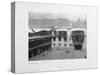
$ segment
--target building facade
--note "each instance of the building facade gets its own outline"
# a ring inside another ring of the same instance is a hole
[[[57,49],[55,48],[59,49],[70,48],[74,48],[74,45],[76,44],[78,44],[76,45],[81,44],[80,42],[82,42],[82,46],[82,48],[86,48],[86,37],[87,33],[86,35],[86,29],[81,28],[77,28],[73,29],[75,28],[69,30],[66,28],[58,28],[53,31],[52,32],[52,46],[51,44],[52,47],[51,48]],[[72,37],[74,35],[77,37]],[[73,33],[73,32],[77,32],[78,33]],[[76,40],[75,42],[74,44],[74,40]],[[83,33],[83,34],[82,35],[82,33]],[[73,40],[73,38],[74,38],[74,39]]]

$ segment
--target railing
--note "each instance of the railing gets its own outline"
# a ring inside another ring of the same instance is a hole
[[[29,49],[29,51],[33,50],[40,47],[47,45],[52,43],[53,42],[48,42],[50,43],[46,43],[35,47]]]
[[[51,48],[51,44],[52,44],[51,40],[51,36],[37,36],[39,37],[35,37],[29,38],[29,59],[42,53],[46,51],[50,48]]]

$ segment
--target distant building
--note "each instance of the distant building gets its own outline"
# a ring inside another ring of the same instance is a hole
[[[71,33],[74,31],[75,32],[76,31],[81,31],[85,34],[81,34],[78,32],[78,34],[74,34],[78,36],[80,35],[80,36],[84,35],[83,38],[84,38],[83,42],[84,40],[83,45],[85,49],[86,47],[86,29],[80,28],[74,28],[69,30],[66,28],[56,28],[56,29],[52,31],[52,46],[51,44],[52,47],[50,48],[75,48],[73,47],[74,45],[72,35],[75,35]],[[82,40],[82,37],[78,37],[79,41],[78,40],[75,42],[78,42]],[[75,37],[74,36],[74,38],[75,38]],[[76,37],[76,39],[77,39],[77,38]]]
[[[87,44],[87,33],[86,29],[82,28],[74,28],[69,31],[70,33],[69,39],[69,43],[70,47],[72,47],[76,45],[81,45],[83,47],[81,48],[86,48]]]
[[[52,32],[53,37],[52,38],[52,48],[66,48],[68,44],[67,45],[68,37],[68,32],[67,28],[63,29],[65,28],[58,28],[60,29],[56,29],[56,30]]]

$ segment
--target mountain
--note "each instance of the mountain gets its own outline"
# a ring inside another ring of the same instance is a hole
[[[39,28],[47,26],[47,27],[50,26],[63,26],[63,27],[68,25],[72,22],[68,20],[63,18],[51,19],[46,18],[42,19],[36,19],[32,18],[30,19],[29,20],[29,25],[30,27]]]

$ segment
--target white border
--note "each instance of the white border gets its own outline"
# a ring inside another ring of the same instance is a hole
[[[82,69],[97,68],[97,9],[96,7],[82,6],[69,5],[57,4],[53,4],[37,3],[30,3],[26,2],[28,3],[22,2],[15,2],[15,73],[19,73],[32,72],[51,71],[65,70]],[[47,13],[45,12],[60,13],[66,13],[66,12],[71,14],[73,12],[70,10],[74,10],[76,11],[80,10],[80,13],[84,12],[88,13],[87,18],[87,36],[88,34],[87,39],[87,59],[72,59],[56,60],[51,60],[39,61],[35,61],[31,64],[28,60],[28,39],[27,41],[28,37],[28,12],[43,12]]]

